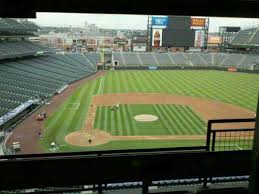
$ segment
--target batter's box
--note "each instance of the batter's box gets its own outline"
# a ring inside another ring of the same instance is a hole
[[[80,103],[69,103],[67,107],[66,106],[66,110],[77,110],[79,107]]]

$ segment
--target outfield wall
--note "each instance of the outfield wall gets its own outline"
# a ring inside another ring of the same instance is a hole
[[[115,70],[147,70],[151,71],[160,70],[213,70],[224,71],[228,71],[229,68],[228,67],[210,66],[185,66],[187,65],[179,66],[155,66],[157,67],[156,69],[152,68],[149,67],[151,66],[134,66],[130,65],[132,66],[119,66],[115,67]],[[238,68],[236,72],[250,73],[259,74],[259,70],[251,70]]]

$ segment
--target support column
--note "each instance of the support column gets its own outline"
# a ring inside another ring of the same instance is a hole
[[[249,188],[250,194],[258,194],[259,192],[259,103],[258,101],[256,116],[255,132],[254,139],[253,149],[252,156],[252,171],[250,179]]]

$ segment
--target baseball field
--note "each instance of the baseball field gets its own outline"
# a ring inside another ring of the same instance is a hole
[[[259,76],[255,74],[223,72],[225,71],[199,70],[149,71],[135,70],[130,71],[110,71],[94,80],[88,81],[83,85],[76,89],[53,114],[49,115],[48,119],[45,121],[43,135],[40,141],[41,148],[45,151],[72,151],[95,150],[122,149],[145,148],[185,146],[205,145],[206,124],[209,119],[235,118],[254,117],[254,113],[256,109],[257,97],[259,85]],[[59,146],[54,150],[50,146],[53,141]]]

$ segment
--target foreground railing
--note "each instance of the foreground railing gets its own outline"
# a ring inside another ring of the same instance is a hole
[[[126,183],[126,187],[136,187],[141,189],[143,194],[150,193],[152,187],[158,187],[162,185],[178,186],[181,185],[197,185],[206,189],[209,183],[213,184],[217,183],[242,181],[247,182],[251,171],[251,149],[254,129],[214,129],[213,123],[236,123],[255,122],[255,119],[225,119],[223,120],[209,120],[208,125],[207,142],[206,146],[195,147],[130,150],[117,150],[85,152],[61,153],[50,153],[23,155],[13,155],[0,157],[0,170],[2,178],[0,186],[0,190],[7,190],[31,188],[64,187],[80,187],[84,189],[84,185],[94,185],[95,188],[89,188],[101,193],[105,190],[115,188],[125,188],[125,182],[134,182],[131,184]]]
[[[252,118],[246,118],[244,119],[229,119],[213,120],[209,120],[208,122],[207,129],[207,133],[206,150],[209,151],[223,151],[248,150],[252,150],[254,134],[255,128],[243,127],[236,126],[228,129],[216,128],[213,127],[213,125],[218,124],[226,124],[224,125],[240,123],[238,124],[249,123],[254,123],[256,119]]]

